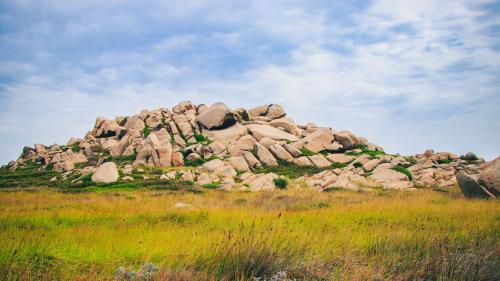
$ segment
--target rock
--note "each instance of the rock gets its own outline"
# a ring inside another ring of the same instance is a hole
[[[120,156],[124,153],[125,150],[128,146],[130,137],[127,135],[125,135],[122,139],[111,147],[110,152],[111,156],[115,157]]]
[[[237,174],[234,168],[230,166],[224,166],[216,169],[214,172],[215,175],[222,178],[235,177]]]
[[[172,165],[172,147],[170,143],[168,143],[168,145],[163,146],[156,149],[156,153],[157,151],[159,165],[158,166],[164,167],[168,167]]]
[[[242,181],[243,185],[246,185],[250,191],[270,190],[274,190],[275,188],[274,179],[276,179],[279,177],[275,174],[273,173],[269,173],[267,174],[261,174],[257,175],[253,174],[249,176],[247,176],[245,180]]]
[[[51,182],[56,182],[57,180],[57,176],[55,176],[51,178],[50,181]]]
[[[300,140],[295,136],[289,133],[285,132],[273,127],[268,125],[250,124],[251,125],[247,125],[247,127],[251,133],[257,140],[261,140],[262,138],[267,137],[274,140],[281,140],[290,141],[294,142]]]
[[[183,181],[195,181],[196,178],[194,173],[190,170],[186,170],[181,173],[181,175],[180,179]]]
[[[471,161],[478,160],[478,158],[473,152],[469,152],[464,155],[460,156],[460,158],[464,160]]]
[[[354,157],[338,153],[339,154],[331,154],[327,155],[327,159],[331,161],[331,162],[345,164],[352,162],[354,159]]]
[[[125,182],[131,182],[135,180],[133,177],[129,176],[126,176],[121,179]]]
[[[279,144],[276,144],[269,146],[269,150],[277,159],[287,161],[291,161],[293,158],[293,156],[280,145]]]
[[[119,174],[115,163],[111,162],[107,162],[100,165],[92,176],[91,178],[93,182],[100,183],[108,183],[115,182],[119,179]]]
[[[294,158],[298,158],[298,157],[302,156],[302,152],[299,149],[292,145],[288,144],[284,144],[283,146]]]
[[[268,105],[264,105],[248,110],[248,113],[249,117],[265,116],[267,113],[268,109]]]
[[[480,173],[478,180],[478,183],[496,195],[500,194],[500,157],[498,157],[486,165],[485,166],[484,171]]]
[[[275,104],[271,104],[268,108],[265,116],[271,119],[275,119],[283,117],[287,114],[286,113],[283,107],[279,105]]]
[[[304,156],[297,158],[293,159],[292,163],[293,163],[300,166],[313,166],[313,164],[309,158],[305,156]]]
[[[178,167],[178,166],[182,166],[184,165],[184,161],[183,156],[181,152],[173,152],[171,157],[172,165]]]
[[[173,206],[177,209],[189,209],[193,207],[189,204],[181,202],[178,202]]]
[[[279,128],[291,134],[298,136],[300,136],[301,132],[301,131],[296,125],[291,118],[283,117],[285,118],[281,118],[273,120],[268,124],[276,128]]]
[[[254,150],[257,156],[257,157],[264,165],[269,166],[278,166],[277,160],[276,159],[269,150],[259,143],[254,144]]]
[[[142,132],[145,127],[143,120],[138,117],[129,117],[126,122],[124,126],[127,130],[134,129],[135,129],[140,132]]]
[[[319,168],[324,168],[329,167],[331,166],[331,162],[329,161],[323,156],[319,154],[318,155],[314,155],[309,157],[309,159],[313,164],[315,166]]]
[[[333,135],[331,130],[327,128],[318,128],[318,129],[304,138],[300,142],[302,147],[304,147],[313,152],[317,153],[328,148],[332,143],[334,139]]]
[[[213,172],[214,171],[219,168],[223,167],[224,166],[224,162],[222,160],[218,159],[215,159],[208,161],[202,165],[203,167],[204,168],[208,170]]]
[[[368,177],[375,182],[381,185],[385,189],[404,189],[413,187],[413,183],[409,181],[409,178],[405,174],[395,171],[395,170],[382,167],[377,167],[373,172],[373,174]]]
[[[370,171],[376,168],[382,161],[381,159],[373,159],[363,164],[363,168],[367,171]]]
[[[456,179],[459,186],[462,192],[466,198],[494,198],[493,194],[489,192],[474,179],[474,178],[462,171],[459,171],[456,175]]]
[[[230,127],[224,129],[218,130],[214,130],[202,129],[203,136],[210,137],[213,138],[211,139],[227,142],[235,141],[242,136],[246,135],[248,131],[247,132],[247,128],[239,123],[236,123],[236,124]]]
[[[167,181],[171,179],[167,176],[168,175],[162,174],[159,179],[162,181]]]
[[[251,152],[247,151],[243,151],[243,156],[247,162],[250,168],[254,169],[262,167],[262,165],[260,162]]]
[[[250,171],[250,169],[247,163],[243,157],[231,157],[224,160],[224,164],[225,164],[232,167],[238,171],[245,172]]]
[[[335,133],[336,132],[333,133],[335,141],[336,141],[342,145],[344,149],[352,149],[354,146],[356,144],[352,134],[346,131],[341,131],[343,132]]]
[[[424,151],[423,156],[426,157],[432,157],[434,154],[434,150],[432,149],[428,149]]]
[[[172,108],[173,113],[182,114],[190,110],[196,110],[196,106],[190,101],[184,101],[180,103]]]
[[[265,137],[263,138],[258,142],[262,145],[267,148],[268,148],[272,145],[277,144],[278,142],[272,139]]]
[[[212,130],[218,130],[227,128],[235,124],[236,120],[233,113],[225,104],[221,103],[215,103],[201,113],[196,117],[196,121],[202,126],[207,129]]]

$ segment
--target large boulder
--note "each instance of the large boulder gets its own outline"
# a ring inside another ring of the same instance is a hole
[[[235,120],[234,113],[223,103],[218,102],[212,105],[205,110],[196,117],[196,121],[202,126],[210,130],[215,130],[224,129],[233,125],[236,123],[236,118]]]
[[[370,178],[375,182],[380,185],[385,189],[406,189],[411,188],[414,186],[413,184],[406,175],[395,170],[387,168],[381,167],[377,167],[374,171]]]
[[[498,157],[486,165],[485,166],[484,171],[480,173],[478,180],[479,185],[480,184],[487,189],[497,195],[500,194],[500,157]]]
[[[456,175],[456,179],[459,186],[462,192],[466,198],[488,198],[495,197],[489,192],[482,186],[471,176],[462,171],[459,171]]]
[[[283,107],[279,105],[275,104],[271,104],[269,105],[264,105],[251,109],[248,111],[248,115],[252,118],[261,117],[266,117],[272,119],[276,119],[284,117],[286,113]]]
[[[239,123],[234,124],[234,125],[224,129],[218,130],[213,130],[203,129],[202,131],[203,135],[204,135],[213,139],[216,140],[227,142],[235,141],[239,138],[247,134],[247,128]]]
[[[94,174],[92,175],[91,180],[96,183],[110,183],[115,182],[119,179],[119,174],[115,163],[113,162],[106,162],[99,166]]]
[[[145,126],[144,121],[138,117],[129,117],[126,122],[124,126],[127,130],[134,129],[139,130],[137,131],[142,132]]]
[[[275,140],[283,140],[295,142],[299,140],[300,139],[296,136],[291,134],[283,131],[271,126],[267,125],[253,124],[249,124],[251,125],[247,125],[247,127],[253,136],[258,140],[260,140],[266,137]]]
[[[277,159],[287,161],[291,161],[293,158],[293,156],[279,144],[276,143],[268,147],[268,148],[271,152]]]
[[[308,135],[300,141],[301,145],[311,151],[315,152],[315,153],[319,152],[323,150],[328,150],[334,139],[333,135],[331,130],[327,128],[319,128],[312,133]]]

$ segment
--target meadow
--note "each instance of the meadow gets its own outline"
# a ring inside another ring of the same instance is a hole
[[[147,263],[154,263],[159,269],[151,280],[500,280],[500,205],[498,201],[467,200],[456,190],[447,192],[425,189],[414,192],[365,192],[335,191],[322,193],[294,187],[293,182],[287,190],[278,190],[271,192],[228,192],[206,189],[197,191],[186,189],[174,190],[99,188],[80,192],[54,188],[0,189],[0,273],[3,280],[114,280],[117,268],[122,267],[135,271]],[[176,208],[175,203],[189,204],[188,208]]]

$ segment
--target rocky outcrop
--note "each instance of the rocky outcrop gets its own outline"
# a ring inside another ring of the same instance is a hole
[[[340,188],[354,190],[381,188],[388,190],[412,190],[416,187],[454,188],[458,182],[468,194],[479,186],[495,196],[499,193],[499,159],[488,163],[471,152],[461,156],[448,152],[435,152],[430,149],[421,154],[405,157],[385,153],[381,147],[370,142],[365,138],[348,131],[339,131],[309,123],[304,125],[296,124],[286,113],[282,106],[274,104],[264,105],[248,110],[241,108],[233,110],[222,103],[196,105],[186,100],[170,109],[143,110],[134,116],[122,116],[111,119],[97,118],[93,127],[83,138],[70,138],[65,145],[49,145],[37,144],[32,147],[25,147],[19,158],[9,163],[8,167],[13,170],[34,163],[40,165],[40,169],[51,169],[61,174],[53,180],[66,180],[71,175],[92,175],[94,182],[113,182],[119,180],[118,169],[127,176],[120,180],[130,181],[138,178],[131,176],[133,170],[156,166],[162,173],[157,176],[158,181],[181,180],[203,185],[217,186],[221,189],[268,190],[274,189],[274,181],[279,176],[271,173],[261,174],[280,165],[294,165],[293,169],[302,169],[308,173],[300,179],[312,188],[319,190]]]

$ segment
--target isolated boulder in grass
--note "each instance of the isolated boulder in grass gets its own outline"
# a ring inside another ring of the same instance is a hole
[[[111,162],[106,162],[99,166],[94,174],[93,174],[91,178],[93,182],[98,183],[110,183],[115,182],[119,179],[119,174],[115,163]]]
[[[231,126],[235,124],[236,120],[232,111],[223,103],[219,102],[212,105],[205,110],[196,117],[196,121],[204,127],[210,130],[214,130],[223,129]]]
[[[461,171],[456,174],[456,176],[457,182],[462,192],[466,198],[489,198],[493,197],[491,193],[490,193],[475,180],[474,178],[462,171]]]

